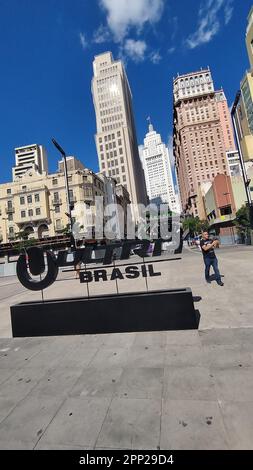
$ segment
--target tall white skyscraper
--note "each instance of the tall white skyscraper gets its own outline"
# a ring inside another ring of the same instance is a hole
[[[151,122],[149,125],[149,130],[144,140],[144,145],[139,147],[140,157],[144,171],[147,191],[150,203],[167,203],[172,211],[178,213],[180,212],[180,207],[178,197],[175,191],[168,149],[164,143],[162,142],[161,135],[155,131]]]
[[[92,91],[96,117],[97,133],[95,137],[98,157],[99,161],[100,172],[108,176],[115,178],[117,182],[125,186],[129,193],[131,202],[135,204],[141,203],[146,204],[147,202],[144,176],[138,153],[138,147],[132,105],[132,97],[130,88],[124,67],[121,61],[114,61],[111,52],[107,52],[95,57],[93,64],[94,74],[92,82]]]
[[[18,178],[22,176],[30,170],[31,170],[38,174],[48,173],[48,164],[46,151],[44,147],[40,145],[34,144],[33,145],[23,146],[24,147],[15,148],[15,167],[12,168],[13,181],[17,180]]]

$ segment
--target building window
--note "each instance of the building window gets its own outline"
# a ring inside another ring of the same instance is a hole
[[[40,208],[36,208],[36,215],[40,215],[41,213],[41,212]]]
[[[53,186],[54,185],[57,185],[58,184],[58,180],[54,178],[52,181]]]
[[[9,221],[13,221],[13,214],[8,214],[8,219]]]
[[[232,213],[231,205],[227,205],[229,206],[222,207],[220,208],[220,212],[221,216],[233,214]]]
[[[22,190],[26,190],[27,188],[27,186],[22,186]]]
[[[56,229],[61,229],[61,219],[57,219],[56,222]]]
[[[9,189],[11,188],[7,189],[7,194],[11,194],[11,189]]]
[[[14,228],[13,227],[9,227],[9,238],[13,238],[14,236]]]
[[[28,195],[27,197],[27,201],[29,204],[32,203],[32,195]]]
[[[33,209],[29,209],[28,212],[28,216],[31,217],[33,216]]]
[[[59,213],[60,211],[60,206],[56,206],[55,209],[55,213]]]
[[[7,203],[7,205],[8,209],[12,209],[12,201],[8,200]]]
[[[35,202],[39,202],[40,200],[40,195],[39,194],[35,194]]]
[[[26,211],[21,211],[21,218],[25,218],[26,216]]]

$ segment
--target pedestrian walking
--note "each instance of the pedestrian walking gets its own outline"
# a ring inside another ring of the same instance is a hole
[[[219,240],[215,239],[214,240],[210,239],[209,235],[207,231],[203,231],[205,232],[202,232],[202,238],[200,242],[200,245],[203,255],[205,267],[205,278],[207,283],[211,283],[210,278],[210,269],[212,265],[215,274],[215,278],[217,283],[219,286],[223,286],[224,284],[221,279],[221,277],[218,266],[218,260],[215,253],[215,248],[219,248]]]

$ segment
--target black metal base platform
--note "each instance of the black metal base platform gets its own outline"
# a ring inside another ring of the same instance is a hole
[[[11,307],[11,317],[13,337],[49,336],[128,332],[198,329],[198,315],[194,308],[191,288],[173,290],[165,290],[141,293],[130,293],[115,295],[106,295],[87,298],[76,298],[51,300],[43,302],[27,302],[18,304]]]

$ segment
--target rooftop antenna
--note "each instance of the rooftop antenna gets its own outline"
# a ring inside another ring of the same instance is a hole
[[[152,117],[148,116],[147,120],[149,123],[149,132],[153,132],[154,128],[153,130],[153,126],[151,122],[151,118]]]

